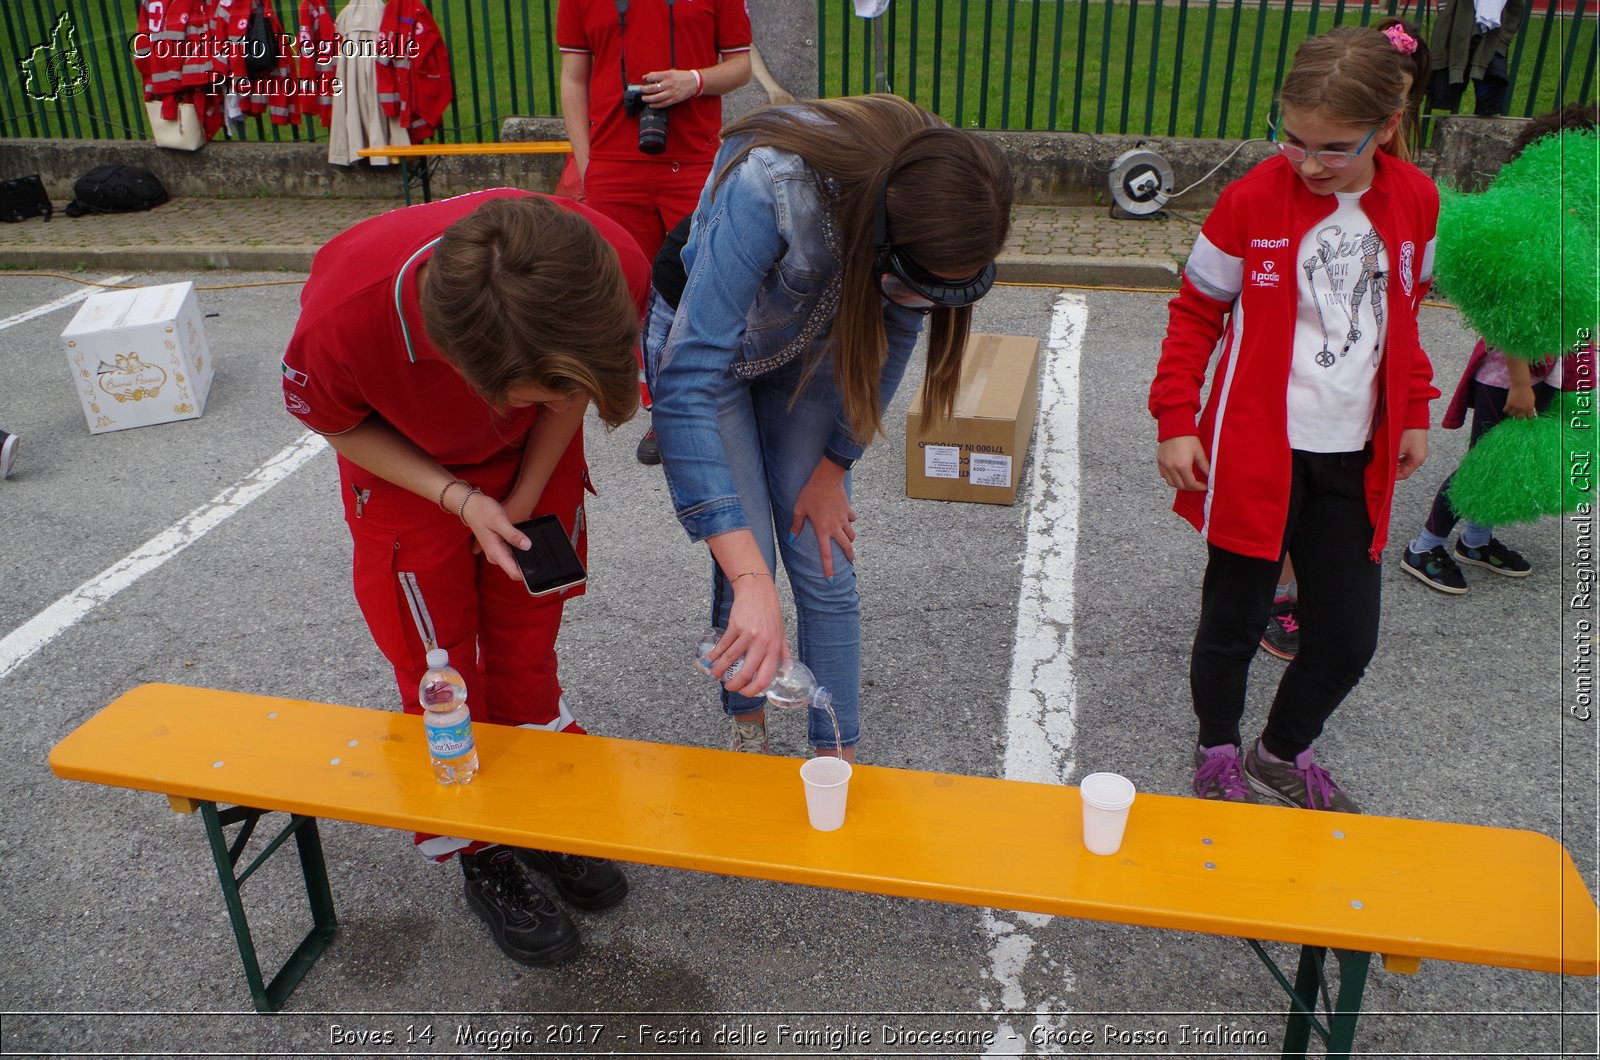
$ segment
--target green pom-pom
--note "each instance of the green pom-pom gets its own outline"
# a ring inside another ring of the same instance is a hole
[[[1600,314],[1600,261],[1594,252],[1600,232],[1595,189],[1600,185],[1600,138],[1591,130],[1569,130],[1536,142],[1503,169],[1490,189],[1476,195],[1442,192],[1436,251],[1436,275],[1441,289],[1460,309],[1465,320],[1491,344],[1516,357],[1535,361],[1570,350],[1580,328],[1593,327]]]
[[[1508,419],[1487,432],[1469,451],[1451,480],[1449,499],[1454,510],[1468,521],[1493,526],[1532,521],[1544,516],[1569,514],[1593,502],[1595,477],[1599,473],[1593,392],[1564,392],[1545,414],[1530,420]]]
[[[1571,129],[1560,131],[1535,141],[1502,168],[1492,184],[1496,188],[1560,188],[1563,205],[1580,217],[1588,217],[1593,225],[1597,210],[1597,195],[1596,172],[1600,165],[1600,135],[1593,129]]]

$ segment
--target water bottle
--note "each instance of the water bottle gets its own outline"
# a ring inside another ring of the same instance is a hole
[[[765,693],[768,703],[781,708],[801,708],[809,705],[816,690],[816,678],[808,666],[791,658],[780,665]],[[698,669],[709,677],[715,678],[707,661],[726,632],[722,628],[712,626],[705,629],[695,643],[695,662]],[[718,680],[725,681],[735,675],[745,664],[742,655],[732,666],[725,670]]]
[[[447,650],[436,648],[429,651],[426,658],[428,669],[420,684],[419,698],[424,710],[424,722],[429,754],[435,777],[442,784],[467,784],[475,777],[479,763],[475,746],[464,678],[449,663]]]

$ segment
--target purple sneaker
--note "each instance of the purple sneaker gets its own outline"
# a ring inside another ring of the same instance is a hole
[[[1247,781],[1242,769],[1238,747],[1230,744],[1207,748],[1196,746],[1194,756],[1196,771],[1192,785],[1193,794],[1201,799],[1254,803],[1259,801]]]
[[[1259,740],[1246,755],[1243,772],[1251,788],[1270,799],[1294,807],[1357,814],[1361,812],[1357,803],[1342,791],[1327,772],[1313,761],[1313,750],[1309,748],[1296,756],[1292,764],[1281,764],[1267,760],[1261,755]]]

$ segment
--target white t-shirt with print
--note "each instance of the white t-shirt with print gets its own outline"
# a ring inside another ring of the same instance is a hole
[[[1360,204],[1361,193],[1337,193],[1337,210],[1305,235],[1296,260],[1298,307],[1287,399],[1288,440],[1292,449],[1325,453],[1361,451],[1370,440],[1376,411],[1379,361],[1386,329],[1384,316],[1387,269],[1386,249]]]

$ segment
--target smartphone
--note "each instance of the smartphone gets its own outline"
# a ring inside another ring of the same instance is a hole
[[[512,548],[526,587],[530,595],[541,596],[562,591],[584,583],[587,572],[556,515],[547,514],[516,524],[516,528],[529,538],[531,546],[528,550]]]

